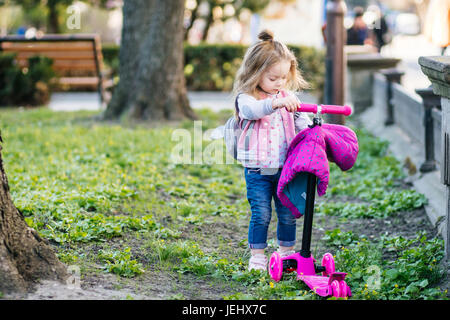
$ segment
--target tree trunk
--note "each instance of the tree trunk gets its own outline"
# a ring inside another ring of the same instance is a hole
[[[66,269],[64,265],[58,260],[51,247],[45,243],[35,230],[27,226],[22,215],[14,205],[10,197],[8,181],[4,171],[0,144],[0,292],[5,293],[24,292],[30,289],[34,281],[38,279],[64,280],[67,276]]]
[[[198,16],[198,9],[200,5],[200,3],[198,3],[196,7],[192,10],[191,15],[191,17],[189,23],[186,28],[185,31],[184,35],[184,39],[185,41],[188,40],[189,33],[194,23]]]
[[[49,3],[48,7],[49,9],[48,21],[49,33],[60,33],[60,27],[58,19],[58,13],[56,3]]]
[[[189,104],[184,74],[184,58],[183,44],[184,32],[183,28],[184,0],[126,0],[123,7],[123,22],[122,37],[119,58],[120,62],[119,71],[119,83],[108,106],[103,115],[104,119],[114,119],[124,115],[131,118],[146,120],[180,120],[185,117],[193,119],[197,118]]]
[[[206,22],[204,30],[203,29],[202,41],[206,41],[207,40],[210,28],[213,21],[213,14],[212,10],[213,8],[211,6],[209,14],[206,19]]]

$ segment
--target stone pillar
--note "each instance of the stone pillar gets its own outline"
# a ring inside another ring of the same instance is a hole
[[[381,73],[386,72],[385,76],[387,79],[395,82],[396,75],[394,73],[399,71],[395,69],[401,60],[395,58],[385,57],[378,53],[367,53],[361,54],[357,53],[353,53],[348,49],[355,46],[346,46],[347,72],[347,93],[346,98],[353,106],[354,115],[364,112],[368,108],[373,106],[373,91],[374,73],[379,72]],[[400,78],[401,74],[396,76]]]
[[[386,95],[387,99],[386,107],[387,107],[386,113],[385,126],[394,124],[394,115],[392,99],[393,98],[392,89],[392,83],[396,83],[400,84],[402,76],[405,74],[395,68],[388,68],[390,69],[386,69],[380,70],[380,73],[386,78],[387,84],[387,91]]]
[[[436,170],[435,152],[434,147],[435,142],[434,135],[434,123],[432,113],[432,109],[436,107],[440,108],[441,98],[440,96],[434,94],[431,85],[429,88],[421,89],[415,89],[416,93],[422,97],[424,110],[424,117],[423,122],[425,130],[425,135],[424,139],[425,143],[425,162],[421,165],[420,170],[422,172],[428,172]]]
[[[345,105],[345,89],[344,91],[346,68],[346,64],[344,52],[344,47],[346,43],[346,33],[344,25],[344,18],[347,10],[345,2],[341,0],[332,0],[327,2],[326,11],[327,18],[326,37],[327,41],[326,66],[325,95],[324,93],[325,104],[340,105]],[[345,124],[345,117],[342,115],[333,115],[329,114],[326,118],[329,122],[337,124]]]
[[[445,251],[447,260],[450,260],[450,230],[449,226],[450,216],[450,56],[439,56],[437,57],[420,57],[419,60],[423,73],[428,76],[429,80],[432,82],[433,92],[441,97],[442,121],[441,135],[442,139],[441,148],[441,160],[440,164],[441,176],[441,182],[445,185],[446,191],[444,203],[446,207],[446,219],[444,227],[444,231]]]

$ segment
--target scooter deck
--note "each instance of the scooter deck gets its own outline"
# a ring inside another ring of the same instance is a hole
[[[332,281],[337,280],[339,281],[344,280],[347,273],[341,272],[334,272],[330,276],[304,275],[297,275],[297,279],[302,281],[312,290],[317,294],[324,297],[332,295],[331,289],[331,285]]]

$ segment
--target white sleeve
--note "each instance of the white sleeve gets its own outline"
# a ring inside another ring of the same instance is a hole
[[[313,123],[309,116],[304,112],[296,112],[294,115],[295,130],[296,132],[297,133],[304,129],[308,127],[308,125],[312,125]]]
[[[238,98],[238,102],[239,116],[241,119],[256,120],[263,118],[265,116],[271,114],[276,111],[272,108],[272,99],[270,98],[259,100],[249,95],[245,94],[240,94]]]

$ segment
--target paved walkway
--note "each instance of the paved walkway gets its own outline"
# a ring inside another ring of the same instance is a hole
[[[68,92],[64,93],[56,92],[52,94],[48,107],[52,110],[57,111],[97,110],[101,110],[102,106],[97,92]],[[210,108],[211,110],[218,111],[225,109],[234,109],[234,102],[231,93],[226,92],[202,91],[200,92],[188,92],[188,96],[192,109],[206,108]],[[317,103],[317,98],[309,93],[303,93],[298,96],[304,103]]]
[[[97,110],[101,110],[102,107],[99,95],[97,92],[54,92],[51,96],[48,106],[49,109],[56,111],[68,111],[89,110],[93,111]]]

